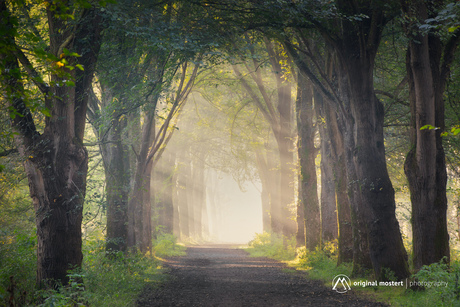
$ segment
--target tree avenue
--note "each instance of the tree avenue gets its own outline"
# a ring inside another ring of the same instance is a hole
[[[108,259],[139,253],[152,256],[160,249],[155,241],[173,235],[184,243],[230,241],[226,236],[230,231],[235,237],[254,206],[258,214],[247,224],[281,240],[284,248],[301,247],[311,254],[335,245],[337,265],[353,262],[352,276],[365,275],[370,270],[378,281],[402,280],[429,264],[451,261],[453,227],[448,224],[458,188],[458,128],[459,114],[458,56],[460,3],[448,1],[355,1],[347,0],[323,1],[149,1],[54,1],[39,3],[0,0],[0,48],[2,128],[0,174],[5,178],[13,178],[12,164],[22,169],[33,206],[36,231],[37,285],[49,289],[69,282],[69,269],[82,269],[84,242],[94,233],[105,238],[104,249]],[[235,201],[240,192],[247,196],[256,192],[258,201]],[[94,206],[92,196],[101,194],[101,204]],[[410,220],[400,213],[407,202]],[[378,65],[387,57],[395,60],[384,67]],[[6,192],[0,196],[1,204],[10,202]],[[89,184],[94,178],[101,181],[99,187]],[[24,195],[17,182],[14,194]],[[247,207],[235,214],[241,204]]]

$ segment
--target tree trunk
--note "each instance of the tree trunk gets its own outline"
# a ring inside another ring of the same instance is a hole
[[[106,251],[126,251],[127,229],[127,211],[129,188],[129,161],[127,155],[127,148],[122,142],[122,134],[123,130],[126,126],[126,120],[122,119],[114,119],[112,129],[108,132],[106,144],[101,145],[102,159],[103,157],[106,180],[107,200],[107,220]]]
[[[351,212],[348,195],[348,189],[345,159],[345,152],[343,138],[343,128],[339,128],[339,124],[335,110],[327,103],[323,104],[325,112],[325,116],[328,133],[331,143],[331,161],[334,171],[335,196],[337,205],[338,233],[338,265],[344,262],[353,262],[353,233],[351,217]]]
[[[155,168],[154,172],[156,191],[158,196],[156,202],[157,226],[162,227],[162,232],[172,234],[173,232],[173,221],[175,217],[175,214],[173,206],[173,180],[175,169],[175,153],[166,152],[161,159]]]
[[[444,104],[443,95],[453,53],[459,40],[455,35],[444,47],[438,35],[436,34],[423,35],[414,25],[408,24],[408,31],[410,39],[406,65],[408,71],[412,122],[413,127],[411,137],[412,148],[406,157],[405,172],[408,179],[412,205],[413,261],[414,268],[417,270],[426,265],[444,260],[449,263],[450,259],[449,238],[447,227],[447,204],[446,189],[447,177],[444,150],[442,144],[441,132],[444,128]],[[408,3],[402,1],[403,10],[415,20],[423,21],[433,16],[434,12],[429,12],[428,5],[437,6],[441,5],[442,1],[436,3],[419,1]],[[421,129],[426,125],[439,128],[435,129]]]
[[[186,170],[189,166],[185,156],[184,151],[180,156],[178,161],[177,188],[177,195],[179,214],[180,231],[180,235],[181,239],[187,239],[190,237],[189,224],[189,215],[187,191],[188,187],[187,185],[189,181],[188,178],[189,174]]]
[[[301,182],[299,189],[299,201],[303,207],[305,226],[305,246],[310,250],[314,250],[321,245],[321,226],[319,206],[317,190],[317,181],[315,160],[317,153],[314,143],[315,129],[313,125],[313,96],[311,84],[307,81],[305,77],[299,74],[298,81],[296,106],[298,131],[298,153],[300,164],[299,182]],[[298,238],[301,236],[298,234]]]
[[[331,140],[326,125],[326,108],[321,94],[315,89],[313,88],[315,105],[318,119],[317,123],[321,139],[321,146],[320,150],[321,154],[321,162],[320,166],[321,170],[321,218],[322,240],[325,241],[331,241],[338,238],[338,223],[336,199],[336,193],[334,179],[334,175],[333,162],[331,150]]]
[[[346,116],[345,146],[347,151],[347,171],[348,183],[351,189],[352,222],[354,214],[355,222],[354,237],[357,247],[354,252],[354,262],[358,270],[361,270],[360,266],[368,266],[367,253],[368,253],[377,279],[388,279],[387,271],[391,270],[399,280],[410,275],[407,264],[407,255],[404,248],[398,222],[395,215],[395,206],[394,191],[386,167],[383,133],[383,107],[374,94],[373,83],[373,63],[374,57],[363,55],[358,59],[353,56],[356,46],[346,45],[343,56],[341,60],[344,65],[340,73],[347,78],[350,102],[350,114]],[[368,249],[362,244],[368,241]]]
[[[150,174],[152,166],[152,160],[147,164],[147,154],[154,138],[154,112],[150,112],[145,115],[144,123],[142,129],[141,144],[139,153],[137,155],[136,167],[133,179],[133,186],[131,190],[128,205],[128,237],[127,244],[128,248],[139,248],[144,253],[148,250],[151,240],[148,231],[151,218],[150,199],[144,191],[150,191]]]
[[[268,155],[264,155],[260,148],[255,148],[256,159],[259,176],[261,183],[261,192],[262,212],[263,232],[271,232],[270,209],[270,201],[272,193],[271,186],[273,185],[270,183],[273,179],[270,170],[269,166]]]
[[[287,86],[282,80],[280,72],[275,75],[278,86],[278,101],[279,123],[279,131],[275,136],[277,141],[280,163],[280,186],[279,186],[281,213],[280,219],[282,230],[281,228],[282,233],[285,237],[289,238],[296,234],[296,224],[291,214],[294,204],[294,173],[292,169],[293,163],[294,162],[293,155],[292,124],[292,110],[291,87],[288,83]]]
[[[51,74],[52,86],[42,83],[37,76],[33,76],[34,69],[30,63],[26,64],[22,61],[27,58],[15,44],[13,23],[5,1],[0,1],[0,8],[2,36],[0,40],[0,57],[2,69],[2,91],[10,97],[8,102],[17,114],[12,120],[13,127],[17,133],[18,146],[22,155],[25,159],[25,169],[29,183],[29,189],[36,215],[37,239],[37,283],[41,286],[56,286],[55,282],[68,283],[68,269],[80,267],[82,262],[82,247],[81,228],[83,204],[86,188],[86,179],[88,164],[88,155],[83,143],[88,88],[91,83],[100,43],[101,22],[97,12],[92,8],[83,10],[81,19],[76,23],[76,27],[71,27],[57,16],[62,11],[60,6],[54,11],[48,11],[50,46],[49,50],[55,57],[60,58],[59,49],[69,37],[74,37],[74,41],[67,44],[65,48],[87,56],[82,61],[85,66],[85,71],[73,71],[60,67],[62,75]],[[44,96],[45,104],[52,116],[46,118],[44,131],[41,135],[37,130],[31,113],[26,104],[20,68],[17,55]],[[75,80],[75,86],[63,85],[70,78]],[[75,64],[74,58],[68,58],[68,63]]]
[[[203,150],[195,150],[196,154],[193,165],[193,180],[194,186],[193,193],[193,197],[192,201],[194,205],[195,229],[195,234],[197,239],[203,239],[203,212],[206,206],[206,197],[205,184],[204,182],[205,154]]]
[[[196,166],[192,164],[191,153],[191,147],[188,147],[186,151],[186,156],[184,162],[185,163],[182,170],[186,173],[186,179],[187,177],[185,193],[187,200],[186,202],[188,206],[188,216],[189,238],[197,238],[196,225],[195,208],[196,208],[194,200],[194,192],[196,185],[193,177],[193,173]]]

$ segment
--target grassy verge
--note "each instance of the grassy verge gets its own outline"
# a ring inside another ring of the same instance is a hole
[[[164,280],[166,276],[159,260],[140,254],[126,254],[119,252],[108,255],[105,250],[105,241],[99,239],[87,240],[84,245],[84,260],[82,269],[69,272],[70,282],[68,286],[49,290],[36,290],[35,283],[36,258],[35,253],[35,239],[32,235],[23,233],[11,234],[11,241],[0,241],[0,306],[9,306],[10,302],[18,306],[133,306],[141,291],[148,285],[152,288]],[[161,257],[179,256],[185,253],[185,247],[179,246],[173,236],[165,234],[159,237],[153,244],[156,256]]]
[[[437,263],[424,267],[407,281],[408,285],[415,281],[426,287],[416,290],[406,289],[404,280],[403,286],[367,286],[370,282],[374,282],[375,278],[370,274],[357,278],[351,278],[351,291],[364,298],[385,303],[394,306],[460,306],[460,263],[458,257],[453,256],[449,267],[442,263]],[[301,248],[295,249],[291,244],[284,247],[282,238],[272,234],[271,233],[256,234],[255,238],[248,245],[247,251],[254,257],[267,257],[286,262],[290,266],[295,269],[305,271],[309,279],[321,280],[325,286],[332,289],[332,281],[334,277],[340,274],[351,276],[352,267],[351,263],[345,263],[337,266],[337,242],[326,242],[323,248],[312,251]]]

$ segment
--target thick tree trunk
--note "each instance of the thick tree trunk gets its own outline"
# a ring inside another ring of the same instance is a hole
[[[83,147],[60,138],[58,134],[48,135],[44,133],[40,146],[34,149],[29,148],[21,152],[29,157],[25,164],[25,168],[29,181],[29,187],[36,215],[37,237],[37,283],[41,284],[45,282],[52,282],[60,280],[65,284],[68,280],[67,275],[69,269],[81,266],[83,256],[81,248],[82,241],[81,234],[82,211],[85,194],[88,157],[86,151]]]
[[[373,85],[373,57],[364,55],[357,59],[353,57],[356,46],[347,46],[349,52],[344,52],[344,56],[341,60],[344,65],[340,74],[347,77],[350,103],[350,114],[345,117],[346,130],[344,139],[347,152],[347,171],[348,183],[352,191],[351,206],[355,221],[354,226],[355,235],[354,239],[359,249],[362,246],[363,250],[354,250],[354,262],[357,267],[362,265],[367,266],[367,252],[369,256],[377,279],[388,279],[387,271],[391,270],[398,279],[406,278],[409,274],[407,263],[407,255],[404,248],[398,222],[395,215],[395,205],[394,192],[386,166],[383,133],[383,107],[374,94]],[[363,239],[368,242],[368,252],[362,244]],[[360,242],[356,242],[359,237]]]
[[[114,119],[112,128],[107,137],[107,144],[101,145],[102,157],[104,162],[104,166],[106,179],[107,201],[107,222],[106,245],[107,251],[126,251],[127,229],[127,212],[129,189],[129,163],[126,146],[122,142],[122,132],[126,125],[126,120],[120,119]]]
[[[286,42],[286,47],[301,71],[310,78],[317,88],[335,104],[344,133],[345,160],[354,234],[354,273],[372,265],[377,279],[389,279],[389,269],[399,280],[408,277],[407,255],[404,248],[398,222],[395,215],[395,205],[394,192],[386,166],[383,132],[383,106],[374,94],[373,79],[374,59],[379,46],[383,29],[394,13],[386,3],[380,2],[336,0],[337,10],[348,17],[363,13],[368,17],[357,22],[347,19],[337,19],[338,28],[333,30],[326,28],[318,28],[334,51],[337,61],[337,78],[328,82],[322,83],[303,60],[290,42]]]
[[[358,5],[347,1],[337,0],[337,7],[343,14],[350,15],[364,13],[370,17],[357,23],[349,20],[341,20],[341,30],[339,35],[323,32],[325,36],[334,47],[338,62],[337,75],[339,90],[335,99],[345,129],[344,140],[346,151],[346,167],[355,240],[354,263],[356,267],[367,266],[369,258],[377,279],[389,279],[388,271],[392,271],[399,280],[409,276],[406,252],[404,248],[398,222],[395,215],[395,205],[394,192],[386,166],[383,132],[383,120],[384,114],[382,105],[375,95],[373,85],[374,60],[380,41],[382,32],[391,11],[381,3],[371,3],[360,0]],[[368,241],[368,249],[364,244]],[[356,247],[363,247],[358,251]]]
[[[294,182],[293,161],[294,163],[293,154],[292,125],[292,110],[291,87],[290,85],[283,84],[280,73],[275,76],[278,86],[278,100],[279,124],[279,130],[276,136],[280,162],[280,184],[279,188],[280,202],[280,212],[281,232],[285,237],[289,238],[296,234],[296,224],[291,213],[292,209],[294,209]]]
[[[133,179],[133,186],[131,190],[128,205],[128,235],[127,244],[128,248],[138,248],[144,253],[149,249],[151,238],[151,231],[149,232],[151,216],[150,198],[145,191],[150,191],[150,174],[152,166],[152,160],[147,164],[147,154],[152,143],[155,128],[154,121],[154,114],[151,112],[145,115],[144,123],[142,129],[141,144],[139,153],[137,155],[136,167]]]
[[[314,142],[315,129],[313,125],[313,94],[311,85],[303,75],[298,75],[298,87],[296,105],[298,133],[298,152],[300,167],[299,182],[301,182],[299,189],[299,201],[303,207],[305,231],[305,245],[309,250],[313,250],[321,245],[321,225],[320,214],[317,190],[317,180],[315,160],[317,153]],[[297,234],[298,239],[302,234]]]
[[[423,35],[409,26],[410,39],[406,66],[408,71],[411,107],[413,129],[411,135],[412,148],[406,157],[405,172],[408,179],[412,205],[413,261],[414,269],[419,270],[421,266],[445,260],[448,264],[450,260],[449,237],[447,227],[447,202],[446,191],[447,177],[444,150],[442,144],[441,132],[444,128],[444,105],[443,96],[447,74],[451,61],[451,53],[455,50],[458,39],[448,42],[445,50],[438,35]],[[422,1],[416,1],[409,3],[403,2],[403,9],[416,20],[425,20],[434,14],[429,12],[428,4]],[[439,129],[420,129],[426,125],[430,125]],[[441,0],[437,5],[443,4]]]
[[[331,241],[338,238],[338,221],[336,199],[336,192],[334,180],[334,176],[333,161],[331,149],[331,140],[326,126],[327,122],[325,120],[327,111],[321,94],[314,88],[314,96],[315,106],[318,118],[317,123],[321,139],[321,146],[320,150],[321,154],[321,162],[320,166],[321,170],[321,218],[322,240],[325,241]]]
[[[353,262],[353,233],[351,217],[351,212],[348,195],[348,189],[345,158],[345,152],[343,138],[343,128],[339,128],[337,114],[329,104],[325,103],[323,106],[325,110],[325,115],[328,133],[331,143],[331,160],[334,171],[335,195],[337,205],[338,231],[338,265],[344,262]]]
[[[61,10],[60,6],[54,11],[48,11],[50,46],[49,50],[56,58],[60,58],[59,52],[69,37],[73,37],[73,41],[66,44],[66,48],[80,54],[87,53],[84,60],[85,71],[72,71],[62,68],[62,75],[52,74],[51,80],[52,87],[40,81],[34,74],[32,64],[24,64],[25,56],[15,44],[13,23],[5,1],[0,1],[0,27],[3,33],[0,39],[0,56],[2,71],[2,90],[9,98],[8,103],[16,111],[16,115],[12,120],[12,124],[17,133],[18,146],[25,160],[25,169],[29,183],[29,189],[36,215],[37,239],[37,283],[41,286],[56,286],[55,282],[68,283],[68,269],[80,267],[82,262],[82,247],[81,228],[83,204],[86,190],[86,179],[88,164],[88,154],[83,144],[88,87],[91,83],[100,43],[101,22],[97,12],[91,8],[83,11],[76,27],[69,27],[67,23],[57,16]],[[40,135],[36,128],[31,112],[26,105],[23,85],[17,55],[19,55],[22,63],[44,95],[45,104],[49,109],[52,117],[46,118],[44,132]],[[67,86],[64,81],[70,77],[75,79],[75,86]],[[74,64],[74,59],[69,57],[68,62]]]

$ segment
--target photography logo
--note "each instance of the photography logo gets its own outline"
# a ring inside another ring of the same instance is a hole
[[[335,276],[332,282],[332,290],[336,291],[338,293],[345,293],[350,290],[351,290],[351,282],[348,276],[344,275],[345,274],[341,274],[336,276]]]

